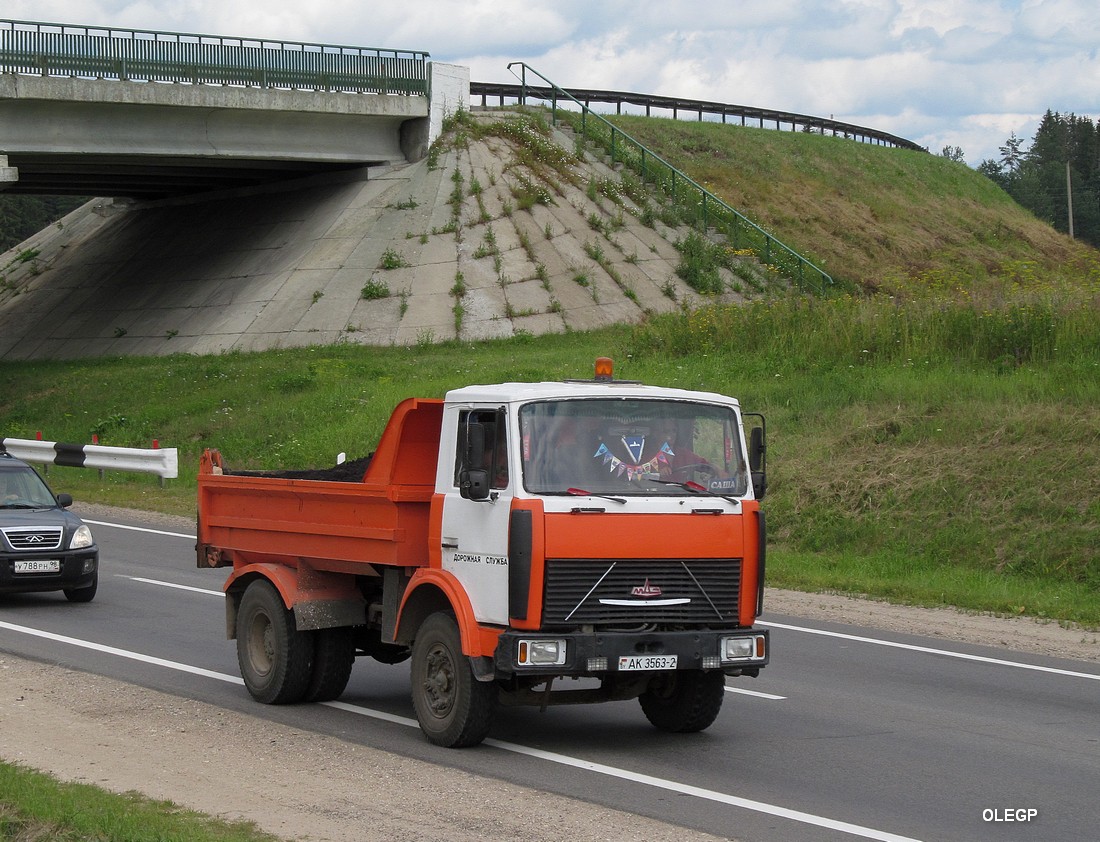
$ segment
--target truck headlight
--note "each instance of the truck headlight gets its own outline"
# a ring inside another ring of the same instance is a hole
[[[86,525],[81,525],[74,532],[69,545],[69,549],[80,549],[92,546],[94,541],[90,528]]]
[[[521,639],[518,643],[517,665],[525,666],[564,665],[566,657],[566,641],[562,639]]]
[[[721,650],[723,662],[740,662],[754,660],[762,660],[766,654],[766,638],[762,635],[752,635],[750,636],[728,637],[722,639]]]

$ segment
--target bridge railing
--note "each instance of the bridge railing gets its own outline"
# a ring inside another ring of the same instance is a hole
[[[53,23],[0,20],[0,71],[47,76],[118,79],[123,81],[162,82],[427,96],[427,52],[304,43],[233,37],[122,29]]]
[[[647,117],[671,114],[673,119],[687,119],[683,115],[691,115],[701,122],[706,118],[726,124],[735,121],[744,126],[806,132],[845,138],[864,143],[927,152],[926,148],[915,142],[887,132],[834,119],[772,109],[713,101],[622,91],[576,88],[571,86],[569,93],[590,108],[593,103],[614,106],[616,115],[627,113],[643,113]],[[491,97],[504,106],[506,100],[517,100],[522,94],[539,96],[547,100],[551,99],[553,91],[544,87],[528,86],[525,92],[518,83],[482,82],[472,81],[470,85],[471,98],[480,97],[482,107],[487,106]],[[624,105],[640,110],[624,112]]]
[[[522,62],[512,62],[508,68],[521,67],[521,105],[529,96],[550,101],[552,120],[557,121],[559,100],[563,99],[573,103],[579,110],[580,129],[583,137],[596,141],[608,150],[613,163],[621,163],[638,173],[645,182],[654,184],[671,198],[676,206],[687,211],[695,224],[705,230],[712,228],[722,233],[734,248],[749,250],[766,265],[773,267],[793,281],[801,290],[810,289],[822,294],[833,284],[833,277],[753,222],[570,94]],[[545,82],[547,88],[529,87],[526,78],[528,71]]]

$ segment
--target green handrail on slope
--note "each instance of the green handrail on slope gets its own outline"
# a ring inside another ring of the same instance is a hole
[[[516,61],[507,65],[510,72],[514,66],[521,66],[521,104],[525,102],[527,89],[526,75],[528,70],[547,84],[551,92],[551,120],[556,125],[558,94],[580,107],[581,135],[587,140],[590,136],[608,148],[613,164],[620,161],[640,173],[643,180],[651,180],[668,193],[677,204],[692,204],[693,214],[704,230],[713,227],[722,231],[735,248],[751,250],[764,264],[775,267],[797,283],[800,289],[811,288],[822,295],[833,282],[832,277],[660,157],[524,62]],[[590,128],[587,121],[590,114],[600,128]],[[607,138],[600,136],[601,128],[606,128]],[[688,196],[681,196],[684,190],[688,191]]]

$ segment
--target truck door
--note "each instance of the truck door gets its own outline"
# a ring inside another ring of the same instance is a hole
[[[453,485],[445,494],[441,532],[442,566],[462,583],[470,599],[476,619],[483,623],[508,624],[508,534],[512,487],[505,412],[499,408],[460,410]],[[459,474],[464,466],[463,462],[470,425],[478,425],[484,436],[484,465],[488,472],[489,494],[486,500],[467,499],[461,495]]]

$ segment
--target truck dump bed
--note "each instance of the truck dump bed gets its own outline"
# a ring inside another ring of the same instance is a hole
[[[428,564],[427,540],[429,512],[435,482],[443,404],[440,400],[407,399],[397,406],[360,481],[348,481],[350,477],[313,479],[314,472],[234,473],[226,469],[218,450],[205,451],[198,476],[198,566],[213,567],[262,561],[277,561],[296,567],[301,560],[316,569],[355,573],[362,564],[420,566]]]

